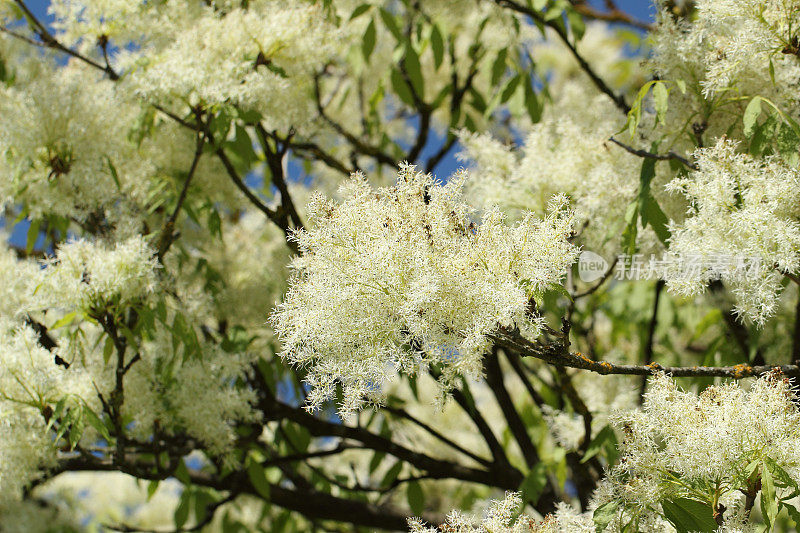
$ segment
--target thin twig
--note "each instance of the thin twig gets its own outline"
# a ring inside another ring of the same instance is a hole
[[[205,141],[204,135],[198,133],[197,137],[195,153],[190,167],[176,203],[174,210],[164,226],[158,240],[158,245],[157,258],[161,263],[164,256],[174,241],[174,227],[187,195],[189,187],[197,168],[202,154]]]
[[[652,364],[654,349],[655,332],[657,326],[658,310],[660,299],[665,283],[663,280],[659,279],[656,283],[655,288],[653,307],[643,351],[643,364],[648,365]],[[646,386],[646,378],[641,381],[639,398],[641,402],[644,397]]]
[[[652,25],[637,19],[616,7],[615,2],[606,2],[608,10],[604,12],[591,6],[584,0],[572,0],[571,2],[576,12],[588,18],[607,22],[624,24],[641,30],[648,31],[652,30]]]
[[[555,32],[569,50],[578,63],[581,68],[589,77],[595,86],[603,93],[607,95],[622,112],[626,115],[630,112],[630,107],[625,100],[624,96],[615,93],[611,88],[593,69],[577,50],[574,44],[570,41],[565,29],[561,25],[557,24],[558,19],[546,20],[543,14],[527,6],[518,3],[512,0],[494,0],[498,5],[503,6],[519,13],[530,17],[539,23],[549,27]]]
[[[93,67],[106,73],[110,79],[115,81],[119,79],[119,74],[115,72],[113,68],[107,64],[105,66],[67,47],[58,41],[50,32],[36,17],[22,0],[14,0],[22,11],[31,26],[32,31],[38,36],[41,41],[40,43],[10,31],[4,31],[17,38],[21,38],[34,45],[55,49],[65,53]]]
[[[693,170],[699,170],[698,165],[679,155],[671,151],[666,154],[657,154],[644,150],[634,148],[621,142],[614,137],[610,137],[609,140],[615,144],[621,147],[630,153],[639,157],[658,160],[674,160],[678,161],[687,167]]]

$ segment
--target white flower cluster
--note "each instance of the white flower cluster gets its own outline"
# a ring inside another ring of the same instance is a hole
[[[800,174],[775,155],[758,160],[737,152],[736,143],[722,139],[715,146],[695,151],[699,170],[684,178],[676,178],[668,185],[668,189],[684,194],[690,203],[686,219],[681,224],[673,224],[670,251],[675,256],[710,258],[720,256],[757,258],[761,261],[758,272],[748,268],[747,275],[721,273],[722,281],[730,286],[735,299],[737,312],[761,324],[774,313],[781,288],[782,272],[798,273],[800,265]],[[665,275],[669,288],[677,293],[690,295],[702,293],[713,273],[701,269],[687,273],[684,268]]]
[[[675,22],[668,12],[662,13],[660,23],[653,35],[654,51],[654,66],[658,72],[671,74],[692,69],[707,97],[734,87],[745,90],[755,88],[754,84],[768,85],[770,62],[776,79],[776,91],[787,81],[790,87],[797,87],[798,63],[792,55],[798,52],[798,27],[800,23],[800,5],[796,1],[772,0],[701,0],[696,3],[696,18],[689,24]]]
[[[168,434],[187,434],[203,444],[205,450],[214,455],[223,455],[229,451],[236,437],[233,427],[235,421],[252,421],[256,419],[256,413],[251,406],[256,397],[252,390],[234,387],[236,381],[244,378],[253,359],[251,355],[227,353],[211,343],[203,342],[200,346],[203,356],[189,357],[174,348],[172,335],[165,329],[159,329],[155,338],[141,347],[141,360],[134,365],[126,378],[126,389],[136,392],[128,397],[123,407],[125,414],[134,422],[129,432],[141,439],[147,439],[156,427]],[[110,372],[105,372],[106,381],[112,377]]]
[[[563,85],[555,102],[549,106],[541,122],[532,125],[519,149],[504,145],[487,134],[462,133],[459,138],[466,151],[460,156],[473,163],[476,179],[470,185],[470,193],[482,205],[496,204],[513,213],[528,210],[542,212],[550,196],[559,193],[567,194],[575,210],[576,227],[580,228],[581,243],[591,250],[600,251],[611,247],[610,253],[619,253],[619,236],[624,228],[625,210],[637,194],[641,161],[607,140],[619,128],[622,116],[605,95],[593,94],[587,98],[584,84],[567,80]]]
[[[33,407],[40,410],[53,405],[63,398],[72,395],[85,398],[91,398],[94,392],[89,375],[76,367],[64,368],[54,363],[54,354],[40,345],[37,333],[31,327],[23,326],[9,332],[0,332],[0,346],[3,352],[2,365],[0,369],[0,400]]]
[[[310,90],[313,71],[318,69],[339,52],[344,34],[326,18],[323,6],[301,1],[258,0],[247,2],[225,2],[189,3],[178,1],[151,3],[134,3],[123,1],[88,2],[84,0],[57,0],[50,6],[61,35],[67,42],[79,42],[88,50],[96,48],[98,39],[108,39],[121,50],[114,59],[115,67],[127,73],[124,82],[126,87],[150,101],[165,105],[173,103],[205,107],[234,104],[244,110],[264,113],[269,128],[285,127],[305,121],[310,115],[310,99],[297,98],[297,91]]]
[[[83,220],[96,211],[110,207],[124,198],[141,196],[145,193],[148,167],[138,155],[133,144],[128,141],[128,124],[135,119],[137,110],[119,97],[113,82],[101,79],[95,72],[74,62],[68,66],[41,73],[30,79],[20,79],[8,86],[0,83],[0,204],[4,207],[25,206],[30,217],[36,219],[46,214]]]
[[[117,242],[112,245],[95,241],[77,240],[60,246],[42,273],[43,280],[37,292],[41,291],[41,297],[50,307],[90,311],[134,303],[153,293],[157,285],[156,267],[157,263],[152,249],[142,236],[135,236],[125,241]]]
[[[504,499],[492,501],[483,519],[479,522],[474,518],[463,514],[457,511],[452,511],[440,528],[426,526],[421,520],[414,518],[409,520],[410,533],[557,533],[593,533],[596,529],[590,514],[579,514],[570,506],[562,503],[558,505],[557,511],[541,520],[537,520],[520,512],[522,501],[518,493],[507,493]]]
[[[488,335],[499,326],[518,327],[529,339],[538,336],[540,321],[527,310],[532,292],[544,291],[560,284],[568,266],[574,261],[577,249],[567,241],[572,229],[572,215],[564,209],[564,198],[555,201],[548,217],[538,221],[530,213],[514,226],[507,225],[499,210],[488,210],[479,225],[469,221],[470,207],[461,199],[465,174],[456,175],[444,186],[409,166],[403,166],[395,186],[374,190],[358,174],[341,189],[341,204],[318,197],[309,206],[310,229],[295,235],[303,255],[293,262],[294,276],[288,293],[272,318],[284,345],[283,356],[292,363],[309,367],[310,403],[314,407],[333,396],[337,379],[344,385],[343,413],[359,408],[368,396],[375,398],[379,385],[387,380],[392,369],[413,373],[418,364],[442,364],[445,384],[459,374],[476,375],[481,372],[481,357],[489,344]]]
[[[51,439],[45,431],[46,423],[37,411],[5,402],[0,402],[0,427],[3,437],[0,441],[0,507],[6,501],[18,499],[24,487],[39,475],[40,469],[55,464],[56,452]]]
[[[781,468],[795,480],[800,479],[800,466],[796,452],[800,443],[800,413],[795,402],[795,394],[787,380],[772,374],[756,379],[748,390],[736,383],[708,387],[699,394],[681,391],[673,380],[662,373],[651,379],[642,409],[619,415],[614,423],[622,434],[621,459],[595,494],[596,504],[617,499],[629,512],[646,514],[657,508],[661,500],[678,497],[690,498],[708,503],[721,502],[727,510],[724,520],[733,524],[747,519],[747,512],[743,507],[743,500],[754,465],[759,468],[763,460]]]
[[[738,136],[742,131],[740,118],[750,98],[760,96],[772,102],[788,114],[796,115],[800,62],[798,58],[798,5],[796,1],[770,0],[702,0],[695,2],[696,14],[691,20],[676,20],[667,9],[663,9],[656,27],[649,37],[653,51],[649,66],[661,80],[666,80],[669,91],[669,108],[664,114],[660,130],[670,139],[673,150],[689,152],[704,143],[697,138],[717,139],[725,135]]]

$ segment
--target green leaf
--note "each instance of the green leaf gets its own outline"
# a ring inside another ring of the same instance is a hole
[[[755,96],[747,106],[744,113],[743,120],[744,125],[743,130],[744,135],[749,138],[753,133],[756,122],[761,113],[761,97]]]
[[[776,150],[790,166],[796,167],[799,159],[798,150],[800,147],[800,137],[790,125],[782,122],[776,133],[774,140]]]
[[[387,487],[391,485],[396,480],[400,473],[402,469],[403,463],[400,461],[396,461],[394,465],[388,470],[381,482],[381,487]]]
[[[616,516],[619,504],[618,500],[612,500],[603,504],[596,508],[593,514],[593,519],[596,529],[596,533],[600,533],[605,530],[608,525]]]
[[[83,409],[86,421],[108,442],[112,440],[107,426],[102,420],[94,411],[87,407]]]
[[[155,494],[159,486],[160,482],[159,480],[152,480],[148,483],[147,492],[147,501],[149,502]]]
[[[668,219],[652,195],[648,195],[644,200],[641,209],[641,215],[643,226],[645,225],[645,222],[651,226],[661,242],[666,245],[671,235],[667,226]]]
[[[30,254],[33,250],[40,233],[40,229],[42,225],[42,219],[38,219],[33,221],[32,221],[28,229],[25,249],[26,253]]]
[[[506,70],[507,49],[503,48],[498,53],[496,58],[492,65],[492,70],[491,83],[494,87],[499,82]]]
[[[537,97],[532,84],[532,80],[530,76],[526,77],[525,92],[525,105],[532,123],[536,123],[540,121],[542,113],[542,107],[540,101]]]
[[[413,106],[414,104],[414,100],[410,88],[404,79],[402,73],[397,68],[393,68],[390,77],[393,90],[400,100],[408,105]]]
[[[656,83],[653,88],[653,92],[655,107],[657,115],[657,119],[660,123],[664,124],[666,120],[666,113],[668,109],[668,91],[664,83]]]
[[[254,149],[252,139],[244,126],[240,124],[236,124],[234,130],[234,138],[230,141],[226,143],[226,148],[230,148],[230,154],[233,156],[237,169],[244,173],[249,172],[254,164],[259,159]]]
[[[532,468],[523,481],[520,486],[519,489],[522,494],[523,501],[528,501],[536,503],[547,483],[547,471],[546,467],[543,463],[539,462]]]
[[[665,500],[661,502],[665,518],[677,529],[678,533],[703,532],[715,532],[719,527],[713,517],[713,510],[709,504],[685,498],[676,498],[672,500]]]
[[[761,512],[770,530],[775,524],[775,519],[778,513],[778,508],[775,484],[768,465],[765,461],[762,465],[761,478],[762,483],[761,494]]]
[[[775,73],[773,61],[771,56],[770,55],[769,62],[769,69],[770,79],[773,86],[775,85]]]
[[[67,436],[67,439],[70,449],[73,450],[82,437],[85,426],[84,410],[81,405],[70,410],[71,417],[71,422]]]
[[[652,86],[658,82],[658,80],[654,80],[648,82],[640,88],[636,98],[633,103],[627,117],[627,121],[625,127],[620,131],[630,130],[631,139],[636,134],[636,129],[641,120],[642,104],[643,101]]]
[[[121,191],[121,184],[119,178],[118,173],[110,157],[106,156],[107,163],[109,167],[109,169],[111,176],[114,181],[118,191]]]
[[[266,477],[266,472],[257,461],[251,459],[248,464],[247,471],[250,482],[260,496],[266,500],[270,500],[270,485]]]
[[[183,485],[187,486],[191,485],[191,479],[189,475],[189,472],[184,461],[180,460],[173,474],[175,478],[179,480]]]
[[[602,428],[590,443],[580,463],[585,463],[604,449],[604,448],[607,443],[611,443],[615,446],[617,442],[616,436],[611,425],[606,425],[603,429]]]
[[[192,497],[191,493],[188,489],[184,489],[174,513],[174,518],[175,526],[180,529],[186,524],[189,516],[190,506]]]
[[[388,11],[384,8],[380,8],[379,13],[384,24],[390,32],[395,38],[399,42],[403,42],[403,36],[399,26],[396,21],[394,16]]]
[[[413,481],[406,484],[406,495],[409,506],[414,516],[421,517],[424,511],[424,493],[419,482]]]
[[[506,103],[511,97],[514,93],[522,78],[522,74],[517,74],[508,81],[502,91],[500,101],[502,103]]]
[[[424,84],[419,57],[416,51],[410,42],[406,44],[403,64],[412,86],[416,94],[420,99],[424,98]]]
[[[350,20],[353,20],[358,17],[362,15],[368,11],[372,8],[372,5],[364,3],[355,8],[353,12],[351,15]]]
[[[640,184],[638,200],[639,204],[638,209],[641,216],[642,227],[651,226],[661,241],[666,244],[670,236],[667,226],[668,220],[655,199],[652,195],[650,188],[650,184],[655,176],[655,168],[656,160],[651,158],[644,158],[640,175]],[[651,150],[655,152],[658,144],[654,143]]]
[[[376,28],[374,19],[372,19],[366,29],[362,40],[361,47],[363,56],[366,61],[368,61],[375,47],[376,41]]]
[[[216,209],[212,208],[209,213],[207,219],[207,226],[211,235],[219,238],[220,240],[222,237],[222,232],[221,227],[222,223],[221,218],[219,214]]]
[[[578,12],[573,9],[567,9],[567,17],[573,37],[574,42],[578,41],[582,38],[585,33],[586,29],[585,22],[582,16]]]
[[[70,325],[74,321],[77,316],[77,312],[73,311],[66,314],[60,319],[55,322],[50,328],[52,330],[58,329],[65,326]]]
[[[433,24],[431,31],[431,45],[434,58],[435,67],[438,69],[442,64],[444,57],[444,41],[441,32],[436,24]]]
[[[637,199],[631,202],[626,210],[625,220],[626,226],[622,234],[622,247],[626,255],[631,256],[635,253],[636,247],[636,242],[638,231],[638,227],[637,222],[639,214],[639,203]]]
[[[103,350],[103,354],[104,364],[108,364],[109,361],[114,349],[114,345],[113,341],[111,337],[107,337],[104,346]]]
[[[800,527],[800,511],[794,506],[782,501],[780,507],[786,509],[791,519],[794,523],[795,527]]]
[[[375,452],[369,464],[369,473],[372,474],[378,467],[386,456],[386,452]]]

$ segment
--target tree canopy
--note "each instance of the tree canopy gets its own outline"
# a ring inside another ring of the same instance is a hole
[[[800,6],[798,0],[656,0],[654,22],[637,19],[615,3],[580,0],[50,0],[46,18],[24,0],[0,0],[0,199],[4,221],[0,267],[0,531],[284,532],[393,530],[420,533],[784,531],[800,525],[800,402],[794,384],[800,370]]]

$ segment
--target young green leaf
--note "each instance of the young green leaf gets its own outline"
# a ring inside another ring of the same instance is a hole
[[[363,36],[361,46],[362,53],[365,60],[368,61],[375,47],[376,41],[376,28],[374,19],[372,19],[368,25]]]
[[[743,118],[743,132],[745,136],[749,138],[753,133],[756,122],[761,113],[761,98],[756,95],[750,102],[746,108]]]
[[[678,533],[711,532],[717,531],[718,526],[713,516],[713,511],[710,505],[703,502],[685,498],[676,498],[671,500],[665,500],[661,502],[663,512],[665,517],[676,529]]]

